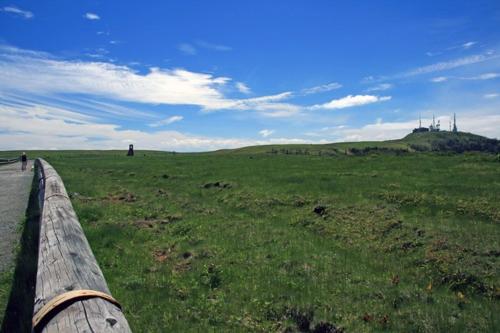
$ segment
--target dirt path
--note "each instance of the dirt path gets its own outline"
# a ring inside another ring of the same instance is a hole
[[[24,217],[28,202],[33,176],[33,172],[31,171],[32,161],[29,161],[27,171],[21,172],[21,162],[0,166],[0,273],[4,272],[12,263],[14,255],[13,250],[18,242],[19,236],[17,232],[17,227]]]

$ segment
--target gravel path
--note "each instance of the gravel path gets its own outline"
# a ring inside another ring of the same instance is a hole
[[[33,176],[33,172],[31,171],[32,161],[28,161],[27,171],[21,172],[21,162],[0,166],[0,273],[4,272],[12,263],[14,258],[14,254],[13,250],[18,241],[20,236],[17,232],[17,227],[24,217],[28,202]]]

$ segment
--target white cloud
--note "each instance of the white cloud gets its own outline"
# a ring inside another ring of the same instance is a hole
[[[500,94],[496,93],[489,93],[491,94],[487,94],[483,95],[484,98],[489,99],[493,99],[498,97],[499,95],[500,97]]]
[[[266,138],[270,136],[275,133],[275,130],[264,129],[260,131],[259,130],[259,134],[263,137]]]
[[[182,43],[178,45],[178,49],[183,53],[187,55],[196,55],[197,53],[197,52],[196,48],[192,45],[188,43]]]
[[[69,97],[63,96],[44,96],[22,95],[7,93],[0,93],[0,106],[19,107],[23,109],[50,111],[50,115],[57,115],[56,110],[60,112],[71,112],[72,117],[80,116],[82,120],[90,120],[97,121],[104,118],[109,120],[114,119],[120,121],[151,121],[159,117],[153,114],[142,111],[117,104],[113,102],[106,102],[93,98],[87,98],[83,96],[78,97],[74,96]]]
[[[84,15],[84,19],[85,18],[89,20],[100,20],[100,16],[94,13],[88,12]]]
[[[22,10],[17,7],[13,6],[6,6],[2,8],[0,8],[0,11],[17,15],[22,17],[26,19],[30,19],[34,17],[34,14],[30,11]]]
[[[469,41],[471,42],[467,42],[463,44],[462,43],[462,48],[467,49],[468,49],[475,45],[476,44],[478,43],[474,41]]]
[[[252,145],[296,143],[313,142],[297,138],[277,138],[262,140],[209,137],[190,135],[174,131],[166,131],[146,132],[138,130],[126,130],[117,125],[97,123],[88,118],[83,118],[71,111],[46,109],[42,107],[29,107],[0,105],[0,150],[21,149],[126,149],[129,143],[134,143],[137,149],[169,150],[184,151],[203,151],[227,148],[235,148]]]
[[[372,83],[380,79],[381,78],[376,77],[372,75],[368,75],[370,76],[366,76],[361,79],[361,83],[365,83],[364,84],[368,83]]]
[[[341,130],[348,127],[345,125],[339,125],[335,126],[327,126],[315,131],[311,131],[304,133],[304,135],[314,137],[331,137],[331,136],[339,133],[338,130]]]
[[[175,122],[177,122],[183,120],[183,116],[172,116],[166,119],[149,124],[150,127],[158,127],[171,124]]]
[[[437,83],[443,82],[448,80],[448,78],[443,76],[439,76],[441,77],[435,77],[429,80],[432,82]]]
[[[435,56],[440,55],[443,53],[441,52],[432,52],[428,51],[430,52],[426,52],[426,55],[430,57],[434,57]]]
[[[429,74],[437,72],[449,70],[461,67],[480,63],[499,58],[495,51],[490,50],[482,54],[478,54],[460,58],[436,63],[429,65],[418,67],[405,72],[403,72],[388,76],[367,76],[362,79],[361,83],[371,83],[389,80],[401,79],[421,75]]]
[[[386,101],[390,100],[393,97],[389,96],[382,96],[382,97],[371,95],[349,95],[339,99],[335,99],[323,104],[317,105],[312,106],[311,109],[340,109],[358,106],[379,102]]]
[[[410,133],[413,128],[415,128],[415,124],[413,121],[407,122],[391,122],[385,123],[378,121],[375,123],[366,125],[360,128],[346,128],[340,131],[341,139],[343,141],[361,141],[384,140],[396,139],[404,137],[406,134]]]
[[[500,77],[500,73],[486,73],[475,76],[465,77],[449,77],[441,76],[430,79],[431,82],[436,82],[434,83],[442,82],[446,81],[450,79],[471,80],[486,80],[495,79]]]
[[[295,116],[298,116],[302,114],[301,112],[302,108],[296,105],[285,103],[275,103],[273,104],[267,104],[258,106],[257,110],[259,111],[262,116],[272,118],[287,118]]]
[[[75,60],[63,60],[55,58],[46,53],[19,49],[0,45],[0,91],[23,95],[30,94],[40,96],[60,96],[66,94],[77,94],[114,100],[152,104],[183,105],[191,105],[198,106],[204,111],[228,110],[255,111],[264,116],[271,117],[287,117],[297,115],[304,108],[300,106],[282,102],[292,96],[292,92],[284,92],[279,94],[243,99],[236,99],[228,98],[224,95],[225,87],[232,79],[225,77],[215,77],[211,74],[199,73],[181,69],[169,69],[151,68],[148,73],[142,74],[129,67],[116,65],[108,62],[98,62]]]
[[[100,48],[89,50],[89,53],[86,53],[85,55],[91,58],[98,59],[106,59],[109,53],[110,53],[107,49],[100,47]]]
[[[127,101],[155,104],[186,104],[215,109],[229,105],[229,101],[224,98],[218,87],[225,84],[229,79],[180,69],[166,70],[151,67],[150,72],[142,75],[127,67],[103,62],[93,62],[57,60],[43,56],[36,55],[0,52],[0,88],[7,91],[13,91],[43,95],[73,93],[86,94]]]
[[[417,119],[401,122],[384,122],[378,118],[375,123],[369,124],[356,128],[345,126],[327,127],[314,132],[309,132],[308,135],[317,137],[328,138],[332,141],[352,142],[353,141],[373,141],[398,139],[402,138],[411,132],[414,128],[418,126],[419,120]],[[490,114],[476,115],[472,113],[457,113],[457,125],[459,131],[469,132],[494,138],[500,137],[500,115]],[[440,121],[442,130],[447,128],[452,116],[438,116],[435,121]],[[432,122],[432,118],[424,118],[421,123],[426,126]]]
[[[470,80],[488,80],[498,78],[500,77],[500,74],[498,73],[486,73],[476,76],[463,78],[463,79]]]
[[[384,91],[393,88],[394,85],[389,83],[382,83],[375,86],[371,87],[366,90],[367,92],[378,91]]]
[[[459,45],[455,45],[447,48],[442,51],[430,52],[426,52],[426,55],[430,57],[441,55],[446,52],[449,51],[458,49],[462,49],[467,50],[471,48],[473,46],[477,44],[477,42],[475,41],[470,41]]]
[[[284,92],[279,94],[264,96],[251,98],[249,99],[241,100],[242,102],[250,104],[254,103],[269,102],[275,102],[285,100],[292,97],[294,93],[290,92]]]
[[[441,62],[425,66],[419,67],[399,75],[397,76],[404,77],[408,77],[436,72],[447,70],[469,65],[486,61],[497,57],[493,55],[487,55],[479,54],[452,60],[445,62]]]
[[[201,40],[197,41],[196,40],[196,44],[201,47],[212,50],[225,52],[230,51],[233,49],[229,46],[218,44],[209,43],[204,41],[199,41]]]
[[[331,83],[303,89],[301,92],[305,95],[314,94],[318,93],[331,91],[342,87],[342,85],[336,82]]]
[[[281,102],[293,96],[293,92],[284,92],[279,94],[259,97],[231,101],[229,106],[226,108],[237,110],[254,110],[267,117],[280,118],[284,118],[298,115],[304,109],[301,106],[288,103]]]
[[[242,82],[236,82],[236,87],[238,90],[240,92],[244,94],[250,94],[251,92],[250,88],[244,83]]]
[[[314,141],[294,138],[266,138],[262,140],[231,138],[209,137],[187,134],[176,131],[167,131],[163,130],[151,132],[124,129],[117,125],[110,123],[100,123],[94,118],[61,108],[50,108],[42,106],[17,104],[18,105],[0,105],[0,150],[18,149],[126,149],[129,143],[134,143],[138,149],[170,150],[183,151],[202,151],[226,148],[236,148],[251,145],[295,143],[322,143],[338,141],[381,140],[401,138],[410,132],[418,123],[417,119],[404,122],[384,122],[380,118],[374,123],[357,128],[353,128],[344,125],[333,127],[326,127],[310,135],[319,138]],[[467,131],[491,137],[500,137],[500,114],[463,113],[457,110],[457,124],[460,131]],[[437,117],[443,126],[448,123],[450,117]],[[424,124],[431,123],[431,118],[423,119]]]

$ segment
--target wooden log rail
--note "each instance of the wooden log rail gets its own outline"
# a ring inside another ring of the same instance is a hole
[[[112,297],[100,268],[97,263],[73,208],[61,179],[53,167],[42,159],[37,159],[35,163],[39,182],[39,196],[41,212],[40,219],[40,234],[33,323],[33,332],[59,333],[64,332],[131,332],[130,328],[118,303]]]
[[[13,163],[20,161],[20,157],[15,157],[17,158],[1,158],[0,161],[0,165],[4,164],[8,164]]]

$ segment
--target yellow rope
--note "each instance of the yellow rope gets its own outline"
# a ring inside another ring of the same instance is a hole
[[[32,323],[33,331],[37,327],[44,318],[56,310],[61,306],[66,303],[74,300],[91,298],[96,297],[101,298],[108,301],[112,303],[121,309],[121,306],[116,299],[115,299],[110,295],[99,291],[91,290],[74,290],[59,295],[54,297],[39,310],[33,317]]]

